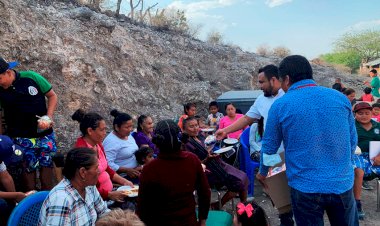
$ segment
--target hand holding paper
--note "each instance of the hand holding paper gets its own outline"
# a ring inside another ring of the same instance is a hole
[[[379,155],[375,157],[372,159],[374,167],[375,166],[380,166],[380,153]]]
[[[378,158],[377,158],[380,154],[380,141],[370,141],[369,152],[369,158],[371,162],[372,165],[380,165],[379,162]],[[376,158],[376,161],[373,160]]]

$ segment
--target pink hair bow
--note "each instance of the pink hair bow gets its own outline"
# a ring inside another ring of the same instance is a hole
[[[249,219],[253,214],[254,209],[251,204],[247,204],[246,207],[243,203],[239,203],[237,206],[238,209],[237,212],[239,215],[242,215],[245,211]]]

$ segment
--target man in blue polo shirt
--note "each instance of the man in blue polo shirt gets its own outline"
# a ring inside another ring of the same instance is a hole
[[[279,67],[279,74],[282,88],[286,93],[283,97],[274,102],[268,114],[268,119],[262,145],[262,152],[271,155],[276,153],[282,141],[284,142],[285,154],[286,172],[291,190],[291,198],[293,211],[297,225],[323,225],[324,210],[328,214],[331,225],[358,225],[358,216],[353,191],[354,173],[351,160],[357,145],[357,136],[351,104],[344,95],[328,88],[318,86],[313,79],[311,66],[307,59],[296,54],[283,59]],[[268,172],[268,167],[262,165],[257,177],[265,186],[265,178]]]
[[[15,144],[20,145],[24,154],[24,171],[23,175],[24,181],[25,191],[36,189],[36,170],[40,169],[41,190],[50,190],[53,186],[53,163],[52,158],[56,151],[56,143],[51,121],[57,104],[57,97],[50,84],[44,77],[33,71],[16,71],[12,69],[19,64],[16,62],[8,62],[0,57],[0,100],[1,106],[4,110],[5,121],[7,126],[6,134],[13,138]],[[38,117],[42,117],[46,120],[41,121]]]

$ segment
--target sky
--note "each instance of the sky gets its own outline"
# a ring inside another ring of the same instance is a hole
[[[333,51],[333,43],[346,32],[357,31],[363,29],[380,29],[380,9],[379,0],[191,0],[174,1],[164,0],[144,0],[144,5],[147,7],[158,2],[157,8],[172,8],[184,10],[189,23],[195,26],[202,25],[199,37],[203,41],[212,30],[222,33],[224,43],[238,45],[245,51],[256,52],[257,47],[266,45],[272,48],[280,46],[284,46],[291,50],[292,54],[298,54],[306,56],[310,60],[319,56]],[[129,1],[123,0],[122,7],[122,14],[129,10]]]

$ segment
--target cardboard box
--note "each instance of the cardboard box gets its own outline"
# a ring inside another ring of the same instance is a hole
[[[288,180],[286,174],[286,170],[268,177],[265,180],[268,187],[268,189],[266,189],[267,194],[269,195],[276,208],[278,209],[280,213],[288,212],[291,208],[290,188],[288,184]],[[275,166],[279,166],[283,165],[284,161],[284,153],[283,151],[280,155],[280,156],[283,161],[280,163]]]
[[[290,187],[288,186],[288,182],[286,174],[286,170],[276,174],[272,176],[266,178],[266,183],[268,187],[266,190],[272,201],[277,209],[280,209],[289,205],[291,205],[290,192]]]

